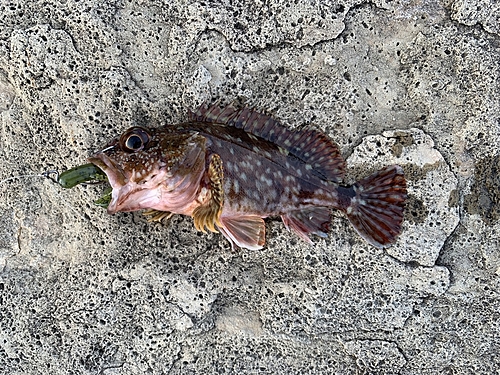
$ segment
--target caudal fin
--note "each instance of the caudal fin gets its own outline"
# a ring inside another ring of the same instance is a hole
[[[349,204],[345,209],[348,218],[359,234],[367,241],[371,244],[379,248],[387,247],[394,242],[396,238],[401,232],[401,225],[403,220],[404,204],[407,197],[406,184],[403,169],[397,165],[393,165],[376,172],[370,176],[354,184],[352,188],[354,195],[351,199]]]

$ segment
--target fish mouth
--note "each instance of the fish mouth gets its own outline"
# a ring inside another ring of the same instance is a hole
[[[161,198],[161,193],[158,187],[158,181],[163,177],[164,173],[158,173],[155,177],[144,183],[137,183],[127,176],[124,170],[112,159],[103,153],[99,153],[94,156],[86,159],[91,163],[99,167],[105,173],[112,188],[112,198],[107,208],[108,214],[114,214],[118,212],[123,212],[134,211],[155,206]]]
[[[113,189],[124,186],[128,182],[128,178],[126,177],[123,169],[109,157],[103,153],[99,153],[94,156],[87,159],[87,161],[95,165],[101,169],[107,176],[109,182]]]

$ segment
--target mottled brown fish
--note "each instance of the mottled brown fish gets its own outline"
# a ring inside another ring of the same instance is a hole
[[[350,186],[341,186],[345,171],[345,163],[336,145],[322,133],[313,129],[294,131],[288,130],[271,117],[246,108],[210,106],[204,105],[191,115],[188,122],[159,128],[132,127],[88,160],[105,171],[112,188],[112,199],[107,209],[109,214],[146,209],[156,220],[175,214],[191,215],[198,230],[220,231],[233,245],[249,249],[261,249],[265,242],[265,224],[263,218],[280,215],[285,225],[310,244],[310,233],[325,237],[329,229],[332,208],[343,211],[359,234],[368,242],[377,247],[385,247],[394,242],[401,229],[406,191],[406,184],[402,168],[396,165],[387,167]]]

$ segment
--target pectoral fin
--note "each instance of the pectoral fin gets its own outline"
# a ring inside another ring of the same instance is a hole
[[[193,213],[194,224],[196,229],[201,231],[206,232],[205,228],[213,232],[217,232],[215,225],[221,226],[220,217],[222,212],[224,201],[223,178],[223,170],[222,161],[219,155],[213,153],[210,158],[210,162],[207,171],[207,186],[206,186],[208,197],[206,203],[196,208]]]

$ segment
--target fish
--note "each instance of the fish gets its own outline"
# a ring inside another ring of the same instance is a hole
[[[294,232],[307,243],[312,244],[311,234],[326,238],[330,229],[332,209],[338,210],[344,213],[358,234],[370,244],[378,248],[386,248],[395,242],[402,229],[407,191],[403,168],[398,165],[388,166],[351,185],[343,184],[346,168],[346,164],[337,145],[322,132],[312,127],[296,130],[288,129],[273,117],[246,106],[238,106],[233,103],[224,106],[203,104],[195,111],[190,111],[186,122],[158,127],[134,126],[112,140],[87,160],[105,173],[112,189],[111,198],[106,210],[109,214],[142,210],[154,221],[168,218],[175,213],[192,217],[196,230],[219,232],[235,247],[253,250],[262,249],[265,243],[265,217],[280,217],[288,230]]]

